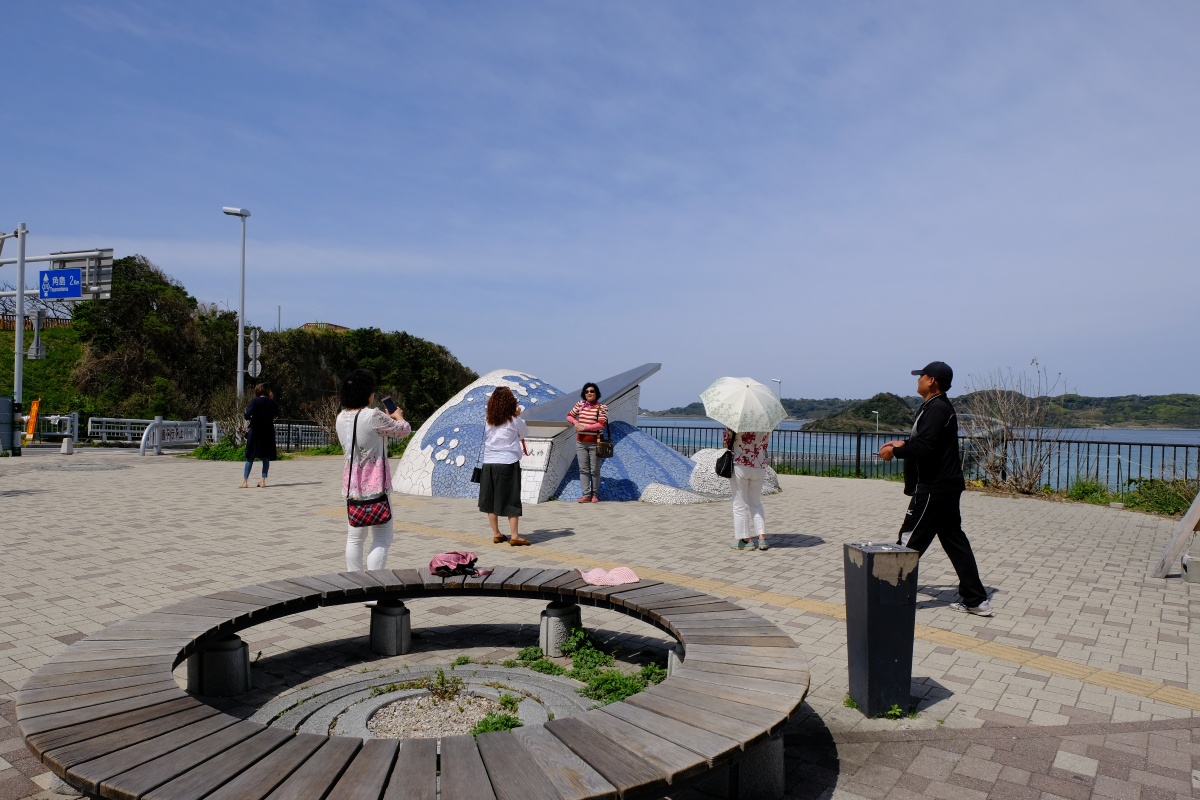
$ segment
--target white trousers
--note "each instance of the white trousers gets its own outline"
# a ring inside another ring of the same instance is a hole
[[[393,521],[390,520],[383,524],[356,528],[348,525],[346,552],[347,571],[364,571],[363,560],[364,545],[368,532],[371,536],[371,543],[366,562],[366,570],[376,570],[385,568],[388,553],[394,537]]]
[[[762,501],[762,491],[765,475],[765,468],[756,468],[735,464],[731,481],[733,494],[732,505],[735,540],[751,538],[751,527],[758,536],[765,536],[765,513]]]

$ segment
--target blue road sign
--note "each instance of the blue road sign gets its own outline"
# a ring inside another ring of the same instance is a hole
[[[69,269],[45,270],[40,272],[40,299],[66,299],[82,297],[81,268],[67,268]]]

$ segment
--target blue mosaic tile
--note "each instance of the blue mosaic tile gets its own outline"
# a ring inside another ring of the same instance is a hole
[[[601,482],[599,496],[602,501],[637,501],[648,485],[655,483],[688,490],[692,470],[696,463],[628,423],[614,422],[610,426],[614,444],[614,458],[601,460]],[[581,496],[578,462],[574,459],[555,494],[556,498],[563,501],[577,501]]]

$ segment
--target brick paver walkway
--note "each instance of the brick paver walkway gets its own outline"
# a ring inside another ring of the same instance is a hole
[[[789,631],[810,659],[813,684],[807,704],[785,733],[789,797],[1179,798],[1200,796],[1200,586],[1145,577],[1174,527],[1169,521],[1118,509],[969,494],[963,499],[964,518],[997,614],[988,620],[954,613],[955,575],[936,544],[921,564],[913,688],[918,714],[901,720],[869,719],[843,705],[847,690],[841,561],[844,541],[892,540],[906,502],[897,483],[783,476],[784,493],[765,499],[772,550],[745,554],[729,549],[729,503],[672,508],[630,503],[551,503],[528,508],[521,530],[537,543],[528,549],[491,545],[484,520],[468,501],[396,497],[397,537],[388,566],[422,565],[436,552],[471,548],[486,562],[573,567],[629,565],[641,575],[702,588],[754,609]],[[284,576],[343,570],[344,514],[337,492],[338,458],[300,458],[274,465],[269,488],[238,490],[241,466],[107,450],[79,450],[74,456],[27,450],[24,457],[0,462],[0,800],[50,797],[48,772],[29,755],[16,731],[11,698],[32,670],[75,640],[116,621],[194,595]],[[380,666],[365,644],[366,609],[347,605],[265,624],[242,633],[256,657],[254,703],[349,669]],[[474,604],[442,599],[410,603],[419,644],[403,663],[445,663],[462,653],[478,658],[502,658],[536,639],[537,606],[526,601]],[[661,655],[665,640],[657,630],[619,615],[585,608],[585,622],[637,660]]]

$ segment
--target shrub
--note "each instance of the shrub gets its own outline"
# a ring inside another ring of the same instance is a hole
[[[519,702],[519,698],[512,694],[505,692],[500,695],[499,699],[499,703],[505,711],[515,714],[518,708]]]
[[[638,674],[629,674],[616,669],[604,669],[595,673],[580,692],[583,696],[600,701],[603,704],[613,703],[639,693],[646,688],[645,680]]]
[[[219,443],[202,445],[192,451],[191,456],[202,460],[225,461],[245,461],[245,447],[236,445],[229,439],[223,438]]]
[[[461,655],[452,662],[451,669],[453,669],[458,666],[466,665],[471,663],[471,658],[465,655]]]
[[[530,646],[522,649],[517,655],[518,660],[526,662],[536,661],[542,658],[543,656],[542,650],[536,646]]]
[[[1069,498],[1077,501],[1100,504],[1106,504],[1115,499],[1106,486],[1095,481],[1084,478],[1080,478],[1075,481],[1066,493]]]
[[[1155,479],[1130,479],[1127,484],[1132,488],[1123,497],[1126,507],[1149,512],[1171,516],[1177,516],[1186,512],[1196,496],[1199,487],[1195,481]]]
[[[522,721],[514,715],[509,713],[491,711],[470,731],[474,737],[481,733],[512,730],[523,725]]]
[[[547,659],[542,658],[537,660],[525,663],[526,667],[532,670],[543,674],[558,675],[566,674],[567,670],[555,663]]]

